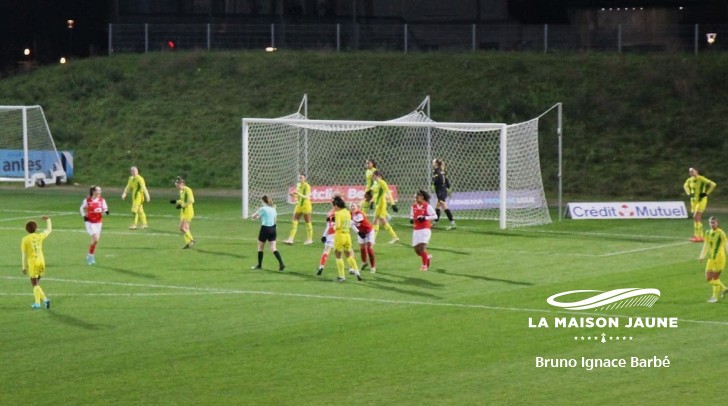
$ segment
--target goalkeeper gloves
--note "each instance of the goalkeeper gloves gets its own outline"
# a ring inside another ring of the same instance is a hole
[[[369,204],[369,208],[370,210],[374,209],[374,203],[372,200]]]
[[[392,209],[394,212],[398,212],[399,211],[397,206],[396,203],[394,204],[392,204]]]
[[[110,215],[110,214],[109,210],[106,210],[105,213],[105,215]]]
[[[321,238],[321,242],[325,244],[327,239],[326,236],[322,236]]]
[[[87,216],[83,216],[84,221],[87,222],[88,221],[88,217]]]
[[[700,193],[699,196],[700,199],[704,198],[708,196],[707,193]]]
[[[177,200],[170,200],[170,204],[176,204],[177,202]]]
[[[367,237],[367,233],[363,231],[359,231],[358,234],[359,237],[363,239],[365,239]]]
[[[176,209],[182,209],[182,205],[180,204],[178,204],[174,207],[176,207]]]
[[[410,224],[414,224],[414,219],[411,219],[410,217],[409,222]]]

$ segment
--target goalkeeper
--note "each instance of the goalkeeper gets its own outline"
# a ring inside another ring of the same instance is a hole
[[[702,214],[705,210],[708,200],[708,196],[716,188],[716,183],[705,177],[700,175],[697,169],[693,168],[689,168],[689,173],[690,177],[684,182],[684,191],[690,198],[691,213],[693,213],[694,225],[694,234],[689,240],[693,242],[700,242],[704,241],[703,235]]]
[[[449,197],[451,185],[445,173],[445,162],[441,159],[434,159],[432,163],[433,167],[432,184],[437,198],[437,202],[435,206],[435,210],[437,217],[434,224],[438,224],[441,214],[441,208],[443,209],[447,217],[450,222],[450,226],[447,227],[447,230],[455,229],[456,225],[452,213],[449,209],[446,200]]]
[[[398,212],[398,208],[388,185],[380,171],[376,171],[372,174],[373,182],[371,190],[374,197],[375,208],[374,215],[373,226],[375,234],[379,231],[380,223],[388,231],[392,239],[389,243],[392,244],[399,242],[399,238],[387,220],[388,215],[387,208],[387,203],[390,203],[394,212]]]

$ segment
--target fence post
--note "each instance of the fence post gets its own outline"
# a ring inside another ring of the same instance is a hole
[[[113,44],[112,37],[113,25],[114,24],[110,23],[108,25],[108,55],[111,56],[113,52],[113,47],[112,42]]]
[[[337,53],[340,52],[341,44],[341,27],[340,23],[337,23],[336,26],[336,49]]]
[[[476,51],[477,49],[476,43],[477,39],[476,37],[477,33],[476,28],[476,24],[472,24],[471,33],[471,41],[472,51]]]
[[[148,23],[145,23],[144,26],[144,31],[145,49],[145,53],[148,53],[149,51],[149,42],[148,27]]]
[[[699,28],[698,24],[695,24],[694,29],[694,54],[697,55],[698,55],[698,48]]]
[[[211,47],[211,25],[209,22],[207,25],[207,50],[210,51]]]
[[[544,54],[546,54],[548,50],[548,24],[544,24]]]
[[[404,53],[406,54],[408,51],[408,24],[404,24]]]
[[[275,48],[276,47],[275,42],[275,24],[273,23],[271,23],[271,47]]]
[[[618,26],[618,36],[617,40],[618,44],[618,53],[622,53],[622,26],[620,23]]]

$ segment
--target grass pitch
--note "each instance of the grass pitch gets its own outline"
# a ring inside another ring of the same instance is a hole
[[[51,188],[43,190],[1,189],[0,232],[0,298],[2,365],[0,369],[0,404],[398,404],[715,404],[717,394],[710,390],[728,351],[723,344],[728,330],[728,303],[706,304],[710,291],[697,258],[701,246],[686,242],[692,230],[690,220],[563,221],[547,226],[502,231],[492,222],[459,222],[457,231],[434,230],[429,250],[434,257],[430,272],[419,272],[419,259],[408,244],[412,232],[406,220],[394,220],[402,245],[390,245],[384,230],[376,247],[378,274],[362,273],[366,281],[335,283],[333,255],[322,278],[314,276],[323,245],[302,246],[306,227],[300,226],[295,246],[279,246],[287,268],[281,274],[271,253],[266,251],[263,270],[250,270],[256,259],[257,222],[241,219],[239,198],[211,196],[199,190],[192,230],[198,245],[184,251],[175,210],[167,202],[176,191],[152,191],[153,202],[146,205],[151,228],[131,232],[129,206],[112,190],[104,189],[112,214],[105,221],[94,267],[84,264],[88,241],[78,209],[86,189]],[[549,296],[574,289],[608,290],[631,287],[658,288],[662,295],[654,306],[600,311],[563,312],[545,302]],[[52,301],[52,309],[31,310],[32,292],[28,278],[21,274],[19,246],[26,220],[50,213],[55,230],[43,244],[48,268],[41,285]],[[620,328],[554,328],[554,317],[618,317]],[[628,317],[678,317],[679,328],[630,329],[623,327]],[[587,370],[580,365],[582,359],[626,359],[628,366]],[[537,368],[536,358],[577,360],[577,367]],[[629,366],[632,358],[670,360],[670,367]],[[291,219],[279,217],[279,241],[287,235]],[[316,236],[320,235],[324,219],[314,218]],[[550,328],[528,327],[544,317]]]

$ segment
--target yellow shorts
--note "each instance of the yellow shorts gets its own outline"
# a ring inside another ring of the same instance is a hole
[[[334,250],[341,252],[346,252],[351,251],[352,243],[350,234],[348,232],[344,234],[335,234],[334,241]]]
[[[704,212],[708,201],[707,196],[699,201],[691,200],[691,213],[700,212]]]
[[[141,197],[132,199],[132,203],[131,212],[133,213],[137,213],[137,212],[142,205],[144,201],[144,197],[142,195]]]
[[[726,257],[724,256],[719,256],[718,258],[714,259],[710,259],[707,261],[706,268],[706,272],[709,271],[716,272],[720,272],[725,269]]]
[[[302,204],[304,205],[298,204],[297,203],[294,209],[294,214],[311,214],[312,212],[312,205],[309,199]]]
[[[180,220],[183,220],[187,222],[191,222],[194,217],[194,211],[191,205],[179,211],[181,212],[180,213]]]
[[[28,272],[28,276],[32,278],[37,278],[43,276],[45,272],[45,263],[43,262],[29,262],[27,272]]]

